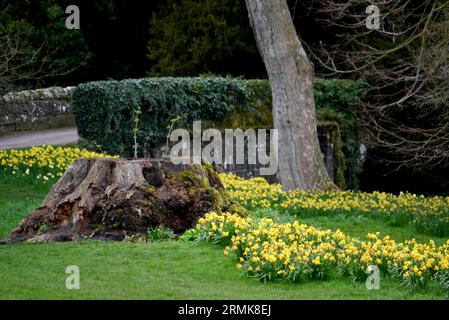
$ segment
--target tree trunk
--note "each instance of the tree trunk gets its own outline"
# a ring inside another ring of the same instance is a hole
[[[53,187],[41,206],[35,210],[15,228],[10,236],[0,241],[0,243],[7,243],[23,241],[34,242],[63,241],[81,240],[90,238],[104,240],[122,240],[129,236],[144,237],[150,227],[160,226],[173,229],[177,233],[181,233],[187,229],[193,227],[199,218],[209,211],[218,210],[223,211],[232,210],[234,205],[229,198],[218,177],[211,167],[192,165],[173,165],[169,160],[154,160],[146,159],[129,161],[124,159],[79,159],[72,164],[62,178]]]
[[[314,71],[298,38],[287,4],[286,0],[246,0],[246,4],[258,47],[265,64],[271,85],[273,101],[273,118],[275,128],[279,130],[279,174],[283,189],[326,190],[335,188],[327,173],[319,146],[313,90]]]

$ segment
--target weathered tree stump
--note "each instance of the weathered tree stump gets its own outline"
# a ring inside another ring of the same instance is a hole
[[[3,243],[13,243],[25,240],[29,242],[72,241],[85,239],[122,240],[129,236],[145,235],[149,227],[160,226],[173,229],[175,233],[181,233],[192,226],[206,213],[213,210],[230,210],[233,205],[214,170],[209,166],[187,165],[174,165],[168,160],[143,159],[139,160],[113,159],[79,159],[72,164],[60,180],[54,185],[41,206],[36,209],[13,230],[10,236],[2,240]]]

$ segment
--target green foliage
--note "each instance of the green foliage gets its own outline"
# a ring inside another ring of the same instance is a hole
[[[60,75],[69,73],[74,76],[80,75],[87,70],[87,66],[91,62],[92,56],[80,30],[70,30],[65,27],[66,14],[65,7],[56,0],[31,0],[25,1],[4,0],[0,1],[0,37],[7,35],[19,37],[17,58],[24,59],[30,64],[32,60],[34,65],[29,65],[17,62],[9,67],[28,69],[34,67],[36,73],[33,78],[17,83],[15,89],[48,85],[60,81],[65,84],[69,81],[65,78],[60,80]]]
[[[147,150],[154,156],[166,141],[167,128],[171,128],[172,120],[181,117],[175,124],[180,127],[190,128],[194,120],[202,120],[204,127],[229,128],[273,128],[270,85],[267,80],[249,80],[205,76],[189,78],[153,78],[117,81],[105,81],[86,83],[77,87],[73,95],[72,107],[79,133],[84,138],[94,145],[101,145],[102,151],[127,157],[134,156],[134,146],[139,144],[138,156],[145,155]],[[348,81],[316,79],[315,84],[315,96],[319,121],[323,126],[330,123],[336,128],[332,137],[335,148],[337,182],[340,187],[357,188],[357,175],[361,169],[358,160],[358,126],[355,102],[361,90],[360,84]],[[138,107],[142,108],[139,117],[139,126],[136,131],[134,119],[134,110]],[[137,143],[133,140],[135,133]]]
[[[169,241],[174,239],[175,237],[174,231],[168,228],[159,227],[149,228],[147,234],[147,238],[148,242],[154,242]]]
[[[320,123],[335,124],[333,131],[331,130],[334,147],[334,158],[336,162],[335,174],[336,178],[336,183],[343,188],[348,187],[352,189],[358,189],[358,175],[363,170],[359,159],[360,131],[356,101],[363,91],[363,86],[360,82],[356,82],[341,80],[327,80],[317,79],[315,82],[315,88],[314,92],[317,109],[317,116]]]
[[[133,143],[134,154],[134,158],[137,159],[138,157],[138,149],[139,145],[137,141],[137,138],[139,130],[139,117],[141,113],[141,111],[140,106],[133,110],[134,124],[133,133],[133,137],[134,145]]]
[[[181,120],[177,122],[179,126],[190,126],[194,120],[213,121],[219,121],[237,105],[245,104],[249,99],[251,93],[245,84],[240,80],[228,78],[205,77],[201,78],[152,78],[136,80],[106,81],[88,83],[78,86],[73,95],[73,110],[80,135],[90,141],[102,146],[102,150],[109,150],[126,157],[131,157],[133,153],[133,133],[134,127],[133,110],[140,105],[142,113],[139,118],[140,124],[137,140],[140,146],[144,145],[146,136],[150,133],[152,137],[147,146],[153,155],[157,148],[161,146],[166,140],[167,128],[170,124],[172,119],[183,116]]]
[[[440,271],[436,276],[436,281],[438,284],[439,288],[441,288],[445,295],[446,299],[449,299],[449,271]]]
[[[197,240],[200,232],[199,233],[199,229],[195,228],[187,230],[179,237],[180,242],[181,241],[193,241]]]
[[[243,75],[254,77],[264,75],[263,65],[258,53],[257,49],[247,17],[247,12],[244,1],[226,0],[168,0],[161,5],[158,12],[153,14],[150,24],[148,48],[148,57],[152,65],[150,75],[175,76],[193,76],[210,72],[225,75],[229,74],[238,76]]]

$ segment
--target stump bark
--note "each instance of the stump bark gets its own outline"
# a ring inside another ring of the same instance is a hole
[[[143,159],[139,160],[113,159],[79,159],[73,163],[59,181],[54,185],[41,206],[36,209],[15,228],[9,237],[1,240],[2,243],[25,242],[73,241],[85,239],[122,240],[130,236],[145,236],[149,227],[160,226],[170,228],[176,233],[181,233],[194,226],[198,219],[208,212],[215,210],[232,210],[233,203],[229,198],[215,171],[209,166],[187,165],[174,165],[168,160]]]

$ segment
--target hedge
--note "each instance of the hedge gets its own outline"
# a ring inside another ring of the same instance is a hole
[[[272,127],[271,105],[271,90],[267,80],[246,80],[227,77],[226,78],[208,76],[204,77],[182,78],[166,77],[116,81],[104,81],[84,83],[78,86],[73,93],[72,107],[79,134],[103,152],[129,157],[133,156],[133,140],[136,112],[140,108],[137,136],[140,157],[146,151],[152,155],[164,144],[170,122],[174,119],[180,117],[175,127],[191,127],[193,120],[201,120],[204,127],[231,128],[265,128]],[[358,135],[355,102],[361,91],[361,84],[339,80],[330,80],[316,79],[315,84],[315,96],[319,123],[334,124],[339,132],[334,138],[337,167],[337,185],[357,188],[358,158]]]

